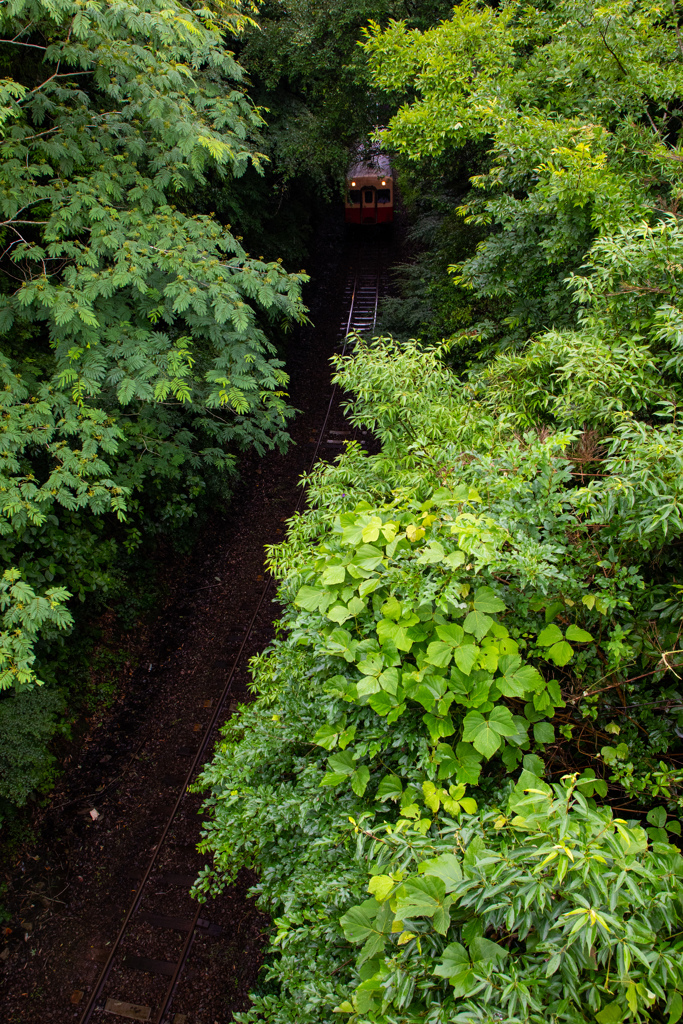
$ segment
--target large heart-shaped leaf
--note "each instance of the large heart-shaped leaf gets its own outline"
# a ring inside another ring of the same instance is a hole
[[[363,796],[368,784],[370,777],[370,773],[368,767],[365,765],[360,765],[351,777],[351,784],[353,792],[359,797]]]
[[[571,659],[574,653],[573,649],[569,643],[564,641],[555,644],[549,649],[548,654],[549,659],[559,667],[565,666]]]
[[[486,964],[498,961],[504,959],[508,956],[508,951],[497,943],[480,936],[474,938],[469,947],[471,959],[475,967],[479,964]]]
[[[396,892],[396,916],[401,920],[409,919],[415,917],[432,917],[443,904],[446,892],[444,882],[438,877],[421,876],[407,879]]]
[[[381,905],[373,898],[353,907],[340,918],[340,924],[348,941],[357,943],[363,942],[376,931],[375,921]]]
[[[492,757],[502,744],[502,736],[514,736],[518,732],[511,713],[508,708],[497,706],[493,710],[487,720],[479,711],[470,711],[464,720],[463,741],[472,742],[476,750],[488,758]]]
[[[513,671],[506,672],[503,678],[496,678],[496,684],[503,695],[513,698],[522,699],[529,693],[534,692],[543,687],[545,682],[538,670],[531,666],[525,665]]]
[[[348,750],[331,756],[328,760],[329,770],[337,774],[346,775],[352,775],[356,768],[356,764],[353,756]]]
[[[451,661],[453,650],[450,645],[441,641],[433,641],[428,646],[425,659],[427,663],[439,667],[446,667]]]
[[[322,572],[321,581],[325,586],[330,586],[340,584],[344,582],[346,573],[345,567],[340,565],[330,565]]]
[[[454,989],[454,998],[461,998],[465,996],[473,989],[476,984],[473,971],[471,967],[468,953],[460,943],[454,942],[445,947],[442,954],[442,960],[434,970],[434,974],[443,977],[448,978]]]
[[[399,777],[394,775],[386,775],[380,782],[376,795],[376,799],[383,801],[390,799],[396,801],[400,799],[403,793],[403,789],[401,781]]]
[[[466,617],[463,624],[464,631],[474,635],[479,641],[488,633],[493,624],[493,620],[489,616],[482,612],[477,610],[472,610]]]
[[[486,586],[478,588],[474,595],[473,605],[475,610],[486,613],[494,613],[504,611],[506,607],[505,603],[497,596],[491,587]]]
[[[542,630],[537,639],[537,645],[548,647],[563,640],[563,635],[560,629],[555,623],[551,623]]]
[[[321,598],[324,592],[321,588],[307,586],[303,586],[299,589],[293,603],[298,607],[311,612],[318,611]]]
[[[567,640],[581,643],[590,642],[593,640],[592,635],[574,624],[568,626],[565,636]]]
[[[458,858],[452,854],[443,854],[439,856],[426,861],[419,865],[419,869],[424,875],[433,876],[441,879],[444,882],[446,894],[452,892],[463,878],[462,871]]]

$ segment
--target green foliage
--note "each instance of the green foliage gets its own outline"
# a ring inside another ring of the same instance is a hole
[[[371,897],[340,918],[347,940],[364,944],[357,961],[360,983],[338,1009],[350,1021],[423,1021],[488,1022],[503,1019],[513,1024],[551,1019],[576,1022],[644,1020],[665,1009],[672,1021],[680,1017],[683,983],[677,934],[680,928],[683,857],[665,841],[648,848],[646,834],[586,800],[572,776],[551,787],[525,771],[509,798],[507,814],[498,810],[441,819],[438,832],[425,835],[403,822],[376,827],[358,822],[359,848],[369,859]]]
[[[71,595],[63,588],[49,588],[43,596],[37,595],[31,587],[23,581],[17,569],[6,570],[0,582],[0,607],[3,629],[0,633],[0,691],[14,687],[16,693],[42,683],[36,676],[33,666],[35,659],[34,645],[39,633],[47,628],[64,630],[72,624],[73,619],[64,604]]]
[[[536,333],[552,328],[563,331],[577,324],[566,277],[580,268],[593,240],[639,226],[643,219],[652,227],[666,214],[677,214],[680,191],[680,167],[677,150],[680,84],[683,65],[676,10],[644,1],[627,9],[617,3],[599,6],[568,0],[545,5],[455,6],[450,19],[422,33],[403,22],[372,26],[365,44],[374,84],[405,101],[391,121],[387,138],[413,167],[411,188],[443,195],[441,205],[456,208],[472,228],[469,244],[454,246],[451,237],[441,238],[438,265],[442,268],[449,251],[460,297],[453,293],[452,308],[474,303],[471,333],[461,340],[468,358],[524,343]],[[469,188],[459,181],[449,204],[443,190],[453,189],[452,165],[468,165]],[[430,335],[434,327],[426,322],[421,329]]]
[[[61,606],[72,594],[85,602],[92,617],[102,599],[121,592],[128,555],[154,534],[184,527],[204,504],[224,493],[240,452],[252,446],[259,452],[288,444],[287,378],[276,347],[284,327],[305,317],[300,292],[304,276],[287,274],[280,262],[251,258],[236,234],[212,212],[193,209],[193,193],[213,187],[234,187],[249,166],[260,173],[264,159],[255,142],[264,120],[246,93],[245,75],[225,39],[253,24],[253,4],[188,7],[181,3],[127,3],[23,0],[0,11],[0,323],[3,432],[0,447],[0,550],[4,566],[1,686],[26,686],[58,675],[64,688],[76,685],[56,638],[74,620]],[[17,800],[25,800],[24,786],[17,783]]]
[[[406,18],[413,26],[428,27],[439,17],[447,15],[450,5],[442,0],[414,3],[409,0],[330,0],[323,4],[311,0],[265,0],[259,12],[259,28],[247,34],[239,57],[256,83],[257,94],[269,110],[265,139],[278,178],[275,188],[281,202],[284,183],[294,184],[293,179],[302,177],[307,189],[307,196],[297,190],[287,198],[314,204],[321,191],[330,198],[332,186],[339,187],[349,162],[349,151],[387,116],[386,102],[380,92],[373,89],[367,71],[367,59],[357,44],[362,30],[371,20],[386,25],[391,18]]]
[[[52,782],[55,759],[48,746],[55,733],[63,728],[58,721],[65,707],[64,697],[53,689],[40,687],[32,690],[25,690],[15,695],[3,695],[0,702],[0,822],[9,804],[23,806],[32,794],[47,789]]]
[[[434,352],[413,343],[357,340],[352,357],[337,361],[337,384],[353,396],[346,411],[353,422],[372,429],[382,446],[371,458],[352,443],[335,466],[318,467],[307,482],[311,509],[291,521],[288,539],[270,552],[285,609],[278,640],[253,665],[258,700],[227,727],[216,757],[201,779],[213,817],[201,845],[214,859],[198,885],[200,893],[218,889],[246,863],[260,872],[255,892],[276,923],[265,987],[244,1021],[328,1021],[332,1005],[360,1020],[539,1020],[592,1021],[597,1013],[644,1020],[651,1009],[675,1011],[680,983],[675,935],[680,905],[680,860],[657,813],[650,838],[635,821],[616,822],[592,800],[608,795],[602,756],[591,756],[614,731],[621,704],[650,703],[664,680],[673,708],[616,727],[638,759],[675,744],[681,698],[659,655],[671,626],[649,618],[651,601],[638,566],[649,548],[633,544],[618,557],[611,543],[618,520],[600,535],[586,510],[584,488],[571,456],[572,434],[520,433],[508,413],[495,416],[473,405],[470,383],[457,378]],[[569,768],[575,780],[551,790],[541,779]],[[466,859],[479,883],[455,891]],[[347,942],[363,946],[354,973]],[[566,743],[576,729],[584,740],[579,752]],[[528,788],[541,790],[528,809],[523,803]]]
[[[557,1022],[677,1021],[683,1016],[681,856],[671,841],[680,835],[682,709],[680,623],[680,298],[680,104],[683,58],[677,9],[649,3],[594,5],[564,0],[543,5],[457,5],[448,20],[424,30],[399,22],[371,25],[364,43],[374,86],[399,105],[386,136],[403,160],[409,201],[420,216],[412,238],[436,243],[405,276],[408,295],[388,309],[401,338],[356,339],[352,357],[336,360],[336,382],[348,396],[349,421],[372,431],[382,447],[372,458],[352,443],[334,466],[318,467],[308,479],[309,510],[291,521],[287,541],[270,552],[284,610],[277,640],[253,665],[258,699],[232,723],[202,781],[213,816],[202,845],[214,858],[199,884],[200,893],[222,885],[246,864],[259,870],[255,894],[276,920],[265,982],[243,1022],[324,1022],[334,1012],[354,1022]],[[626,809],[622,820],[597,802],[608,798]],[[411,322],[423,340],[409,341]]]

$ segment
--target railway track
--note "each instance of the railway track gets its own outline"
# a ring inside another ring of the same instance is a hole
[[[269,578],[263,585],[218,697],[203,701],[205,723],[195,725],[196,741],[194,747],[177,748],[177,762],[186,766],[176,775],[162,781],[175,794],[164,828],[151,851],[145,869],[130,869],[132,899],[114,941],[98,953],[101,969],[80,1018],[80,1024],[108,1020],[114,1016],[160,1024],[195,1024],[188,1014],[173,1011],[184,979],[190,975],[193,947],[209,938],[219,942],[223,929],[211,920],[211,904],[200,905],[189,897],[189,890],[196,876],[196,864],[182,863],[183,851],[188,849],[188,828],[196,818],[200,798],[187,791],[211,753],[222,725],[238,705],[231,698],[235,676],[245,670],[245,656],[258,638],[260,619],[269,613],[267,601],[273,583]],[[375,327],[379,300],[387,287],[390,248],[386,245],[368,244],[353,251],[349,259],[338,336],[338,352],[347,353],[353,333],[370,333]],[[331,393],[310,464],[336,456],[347,441],[363,436],[345,423],[336,386]],[[302,488],[296,510],[302,507],[306,495]]]

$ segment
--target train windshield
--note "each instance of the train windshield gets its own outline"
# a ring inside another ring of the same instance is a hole
[[[388,204],[391,198],[391,194],[390,189],[377,189],[377,204]]]
[[[361,190],[360,189],[356,190],[349,190],[348,195],[348,202],[351,204],[359,204],[361,201]]]

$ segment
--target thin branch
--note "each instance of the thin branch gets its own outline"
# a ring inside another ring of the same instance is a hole
[[[628,74],[623,64],[617,55],[607,42],[605,33],[603,31],[598,22],[596,22],[596,27],[605,47],[615,60],[623,74],[628,78]],[[610,18],[607,23],[609,27]]]
[[[5,43],[11,45],[15,45],[22,46],[30,48],[35,48],[46,52],[47,47],[34,44],[26,43],[18,41],[15,39],[0,39],[0,43]]]

